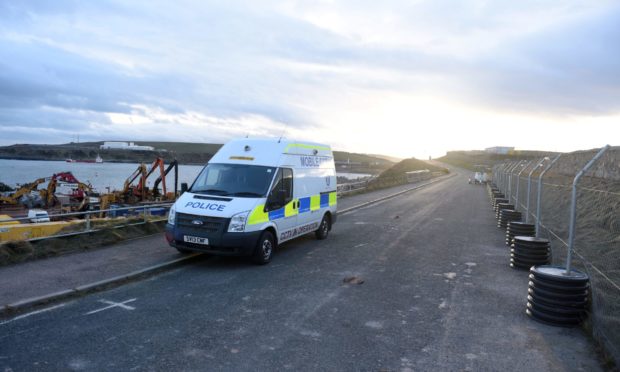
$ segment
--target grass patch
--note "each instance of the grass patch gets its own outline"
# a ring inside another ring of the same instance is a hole
[[[118,226],[111,223],[93,227],[102,229],[101,230],[84,234],[33,241],[8,242],[0,244],[0,266],[44,258],[58,256],[71,253],[98,249],[130,239],[137,238],[161,232],[165,229],[165,221],[152,221],[145,224],[135,225],[130,226],[124,225]],[[64,234],[71,231],[63,231]]]

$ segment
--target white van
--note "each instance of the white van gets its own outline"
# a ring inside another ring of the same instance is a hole
[[[50,220],[48,212],[44,210],[38,209],[32,209],[28,210],[28,217],[32,223],[37,223],[50,222]]]
[[[332,151],[329,146],[313,143],[304,143],[273,139],[238,139],[225,144],[213,157],[201,172],[191,186],[176,202],[170,211],[166,228],[166,240],[181,252],[199,251],[222,255],[251,256],[256,263],[265,264],[271,260],[274,248],[281,243],[314,231],[318,239],[325,239],[337,218],[336,175]]]

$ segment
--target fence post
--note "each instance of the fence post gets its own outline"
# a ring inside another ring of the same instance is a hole
[[[86,216],[86,230],[87,232],[91,230],[91,224],[90,213],[87,213]]]
[[[147,208],[148,207],[144,206],[143,211],[143,221],[145,225],[147,222]]]
[[[496,187],[498,188],[500,187],[501,171],[502,166],[501,164],[495,166],[494,175],[494,182]]]
[[[512,166],[512,163],[510,162],[506,162],[502,168],[502,177],[501,188],[502,193],[507,194],[507,173],[508,169]]]
[[[520,176],[530,165],[533,161],[534,160],[531,160],[524,165],[522,170],[517,174],[516,196],[515,206],[515,210],[518,211],[519,207],[519,196],[520,180]]]
[[[527,193],[526,204],[526,214],[525,223],[529,223],[529,218],[530,212],[529,214],[530,206],[530,201],[531,185],[531,181],[532,175],[536,169],[537,169],[542,165],[544,161],[550,159],[547,157],[543,157],[537,164],[530,172],[528,175]]]
[[[504,188],[503,192],[507,195],[509,195],[508,189],[509,187],[509,173],[511,169],[515,166],[515,162],[509,162],[506,167],[504,171],[504,177],[503,188]]]
[[[514,166],[510,168],[508,176],[508,200],[509,204],[512,198],[511,192],[512,194],[512,176],[514,171],[522,162],[523,161],[518,161]]]
[[[506,193],[506,189],[507,185],[506,183],[507,175],[507,170],[512,166],[512,162],[507,162],[502,165],[501,170],[501,184],[499,185],[500,189],[503,193]]]
[[[494,170],[495,168],[493,175],[494,173],[494,182],[497,188],[499,188],[501,183],[501,171],[504,164],[499,164],[494,167]]]
[[[540,237],[540,230],[541,208],[541,201],[543,185],[542,181],[543,177],[548,170],[555,164],[562,154],[558,154],[547,166],[544,170],[540,173],[538,181],[537,200],[536,223],[536,237]]]
[[[570,215],[569,236],[568,249],[565,275],[569,275],[571,270],[572,253],[574,246],[575,225],[576,219],[577,185],[580,179],[583,175],[610,147],[610,145],[606,145],[595,155],[575,177],[572,186],[572,195]]]

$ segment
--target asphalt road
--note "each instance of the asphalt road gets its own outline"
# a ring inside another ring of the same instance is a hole
[[[526,317],[527,272],[511,270],[503,233],[496,228],[484,187],[468,185],[465,176],[459,176],[341,216],[327,240],[317,242],[312,235],[282,245],[270,265],[257,267],[243,260],[227,258],[203,258],[192,264],[152,278],[0,322],[0,368],[6,371],[35,370],[360,370],[376,371],[419,370],[539,370],[544,371],[601,370],[592,347],[581,330],[550,327],[535,322]],[[343,279],[354,276],[354,283],[343,283]]]

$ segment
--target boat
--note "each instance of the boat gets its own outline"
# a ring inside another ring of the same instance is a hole
[[[65,160],[66,162],[73,163],[102,163],[104,162],[102,158],[98,155],[97,156],[94,160],[89,159],[81,160],[77,160],[69,158]]]

